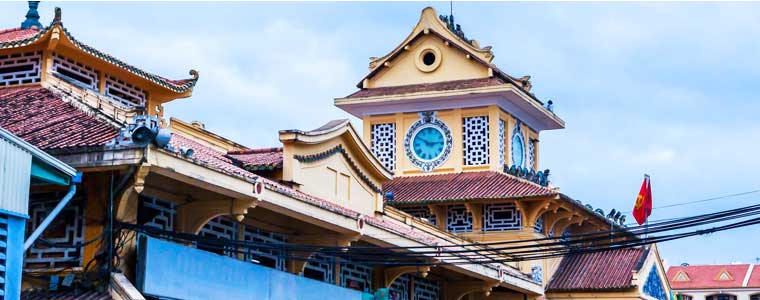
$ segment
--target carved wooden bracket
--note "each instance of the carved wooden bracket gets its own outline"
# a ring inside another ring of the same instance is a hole
[[[229,215],[234,216],[239,222],[247,214],[249,209],[256,207],[257,203],[255,199],[224,199],[220,200],[199,200],[182,205],[177,210],[177,223],[179,231],[197,234],[205,224],[209,222],[213,218],[224,215]]]
[[[146,163],[143,163],[142,165],[138,167],[135,173],[134,178],[134,189],[138,194],[143,192],[142,191],[144,190],[145,180],[146,176],[148,175],[150,171],[151,165]]]
[[[333,247],[349,247],[351,243],[360,240],[361,235],[357,234],[347,235],[295,235],[287,237],[290,243],[318,246]],[[306,261],[316,252],[309,252],[302,251],[291,253],[297,259],[290,259],[287,263],[287,271],[293,274],[300,275],[308,262]]]
[[[483,219],[483,205],[480,203],[464,203],[467,210],[472,216],[472,222],[473,232],[477,232],[482,231]]]
[[[426,278],[431,268],[430,266],[400,266],[396,267],[389,267],[384,270],[384,288],[390,288],[391,284],[400,276],[404,274],[411,273],[415,273],[424,278]]]
[[[531,201],[516,201],[516,207],[521,213],[523,217],[523,228],[534,228],[537,218],[550,207],[550,199],[545,200]]]
[[[481,293],[484,297],[488,296],[493,288],[499,285],[499,281],[461,281],[457,282],[453,282],[448,285],[446,289],[446,300],[460,300],[466,295],[472,293]]]
[[[446,229],[446,206],[444,205],[428,205],[428,207],[433,215],[435,216],[436,220],[436,225],[439,229],[444,230]]]

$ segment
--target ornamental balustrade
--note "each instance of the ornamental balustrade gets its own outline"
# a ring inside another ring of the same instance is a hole
[[[527,180],[545,187],[549,185],[550,181],[549,180],[550,170],[548,169],[541,171],[536,171],[528,168],[520,167],[513,165],[510,167],[505,165],[503,171],[505,173]]]

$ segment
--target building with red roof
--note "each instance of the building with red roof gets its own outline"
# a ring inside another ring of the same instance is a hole
[[[760,267],[755,264],[697,265],[690,265],[686,264],[679,266],[673,266],[668,269],[667,275],[674,292],[680,295],[681,299],[686,300],[760,300]]]

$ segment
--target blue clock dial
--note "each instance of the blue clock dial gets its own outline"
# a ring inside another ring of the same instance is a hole
[[[445,145],[444,142],[444,135],[438,130],[431,127],[427,127],[418,131],[413,138],[413,144],[412,146],[414,154],[421,160],[430,161],[438,158],[443,151]]]
[[[515,135],[513,136],[512,145],[512,156],[513,164],[519,167],[523,167],[524,155],[524,145],[523,140],[521,135]]]

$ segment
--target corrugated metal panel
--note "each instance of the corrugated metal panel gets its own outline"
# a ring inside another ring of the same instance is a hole
[[[0,209],[24,215],[28,215],[28,204],[30,184],[30,177],[32,154],[20,148],[6,139],[0,137]]]

